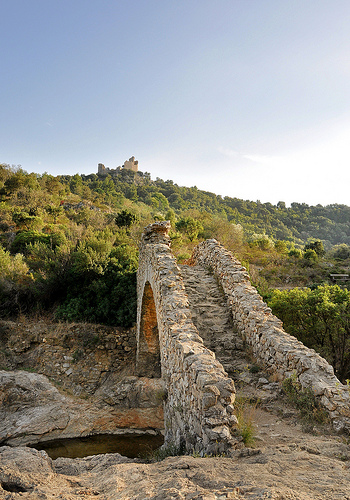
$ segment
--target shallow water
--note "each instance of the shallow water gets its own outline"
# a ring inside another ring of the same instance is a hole
[[[46,451],[50,458],[55,459],[59,457],[74,458],[81,458],[92,455],[108,453],[118,453],[124,456],[131,458],[143,457],[160,447],[164,441],[163,435],[137,435],[133,434],[125,435],[108,435],[98,435],[66,439],[55,440],[31,445],[32,448]]]

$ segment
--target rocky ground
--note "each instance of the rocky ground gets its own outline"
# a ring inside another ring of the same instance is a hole
[[[98,455],[81,459],[59,458],[53,461],[42,451],[20,447],[15,448],[5,447],[0,448],[0,500],[21,499],[83,499],[90,496],[102,500],[142,500],[146,499],[161,500],[211,500],[236,499],[255,500],[262,499],[285,500],[325,500],[350,500],[350,447],[341,437],[305,434],[299,425],[289,419],[284,419],[260,409],[255,415],[255,421],[258,427],[258,439],[255,446],[234,451],[229,457],[210,457],[204,458],[189,456],[167,458],[160,462],[149,463],[128,459],[117,454]]]
[[[256,500],[261,499],[284,500],[350,500],[350,441],[348,436],[334,434],[329,426],[302,421],[298,411],[288,403],[279,386],[260,369],[249,356],[225,309],[225,301],[213,278],[204,271],[183,266],[182,270],[195,324],[208,347],[214,350],[235,383],[237,390],[237,409],[243,408],[243,421],[248,424],[253,438],[249,443],[223,457],[203,457],[193,456],[169,457],[159,462],[131,459],[115,454],[97,455],[79,459],[61,458],[52,461],[45,452],[22,446],[0,446],[0,500],[25,499],[81,499],[92,497],[101,500],[214,500],[233,499]],[[75,426],[75,432],[94,432],[109,421],[115,426],[117,414],[127,424],[131,410],[137,406],[145,411],[147,406],[157,408],[156,394],[161,394],[161,387],[150,387],[151,382],[134,378],[132,335],[89,325],[58,325],[1,323],[0,327],[3,349],[0,359],[1,367],[7,369],[0,372],[0,437],[3,444],[27,444],[47,426],[47,434],[53,433],[53,421],[57,433]],[[19,368],[34,369],[44,375],[21,371],[11,371]],[[82,331],[88,332],[86,341]]]
[[[132,460],[116,454],[98,455],[79,459],[59,458],[53,461],[43,452],[27,447],[0,447],[0,500],[25,499],[83,499],[90,496],[102,500],[167,500],[272,499],[277,500],[350,499],[350,452],[349,439],[345,436],[334,435],[328,427],[306,426],[300,419],[297,411],[287,403],[280,391],[273,382],[267,383],[263,372],[251,373],[252,365],[247,357],[245,367],[237,376],[238,400],[250,401],[246,418],[251,420],[255,433],[255,441],[247,447],[234,451],[227,457],[199,457],[195,456],[169,457],[159,462],[148,463],[139,459]],[[1,434],[11,433],[11,428],[21,435],[20,423],[27,433],[36,426],[54,422],[58,428],[60,420],[67,418],[67,408],[70,409],[70,426],[76,422],[80,431],[89,424],[88,408],[93,402],[60,393],[44,376],[24,371],[12,372],[2,371],[2,396],[9,395],[7,400],[2,399],[1,412]],[[27,395],[27,405],[19,404],[19,393]],[[123,389],[129,392],[131,386]],[[61,410],[57,411],[58,402]]]

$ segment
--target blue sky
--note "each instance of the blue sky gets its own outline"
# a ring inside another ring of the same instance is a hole
[[[140,170],[150,172],[152,178],[171,179],[179,185],[194,186],[223,195],[265,202],[303,202],[311,204],[350,203],[350,2],[345,0],[52,0],[1,0],[0,15],[2,31],[0,100],[1,110],[0,139],[0,162],[18,165],[30,172],[48,172],[54,175],[96,172],[98,162],[115,169],[133,154],[139,161]]]

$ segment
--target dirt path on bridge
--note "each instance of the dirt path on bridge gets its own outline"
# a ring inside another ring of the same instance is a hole
[[[217,358],[223,365],[229,376],[235,381],[238,405],[242,401],[246,407],[246,418],[251,420],[255,431],[254,448],[260,452],[255,456],[258,463],[264,463],[264,454],[285,454],[302,453],[302,460],[309,462],[310,468],[306,465],[306,470],[311,473],[313,457],[324,457],[336,459],[342,462],[344,470],[349,470],[350,450],[350,441],[348,437],[335,435],[330,427],[326,425],[321,426],[311,422],[301,421],[299,411],[289,404],[279,385],[258,367],[246,349],[239,334],[235,331],[223,291],[212,274],[206,269],[198,265],[194,266],[184,265],[180,267],[189,301],[193,320],[206,346],[215,352]],[[315,480],[314,487],[325,477],[317,466],[313,479],[308,479],[309,483]],[[338,498],[335,496],[326,496],[325,492],[314,498]],[[334,480],[330,476],[330,483],[335,486]],[[350,499],[350,483],[347,492]]]

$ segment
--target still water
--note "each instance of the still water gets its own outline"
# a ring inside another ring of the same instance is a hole
[[[110,453],[117,453],[130,458],[142,457],[159,448],[164,443],[164,437],[161,435],[137,435],[133,434],[127,435],[108,435],[98,435],[83,437],[56,440],[30,445],[33,448],[46,451],[50,458],[55,459],[59,457],[74,458],[81,458],[92,455]]]

